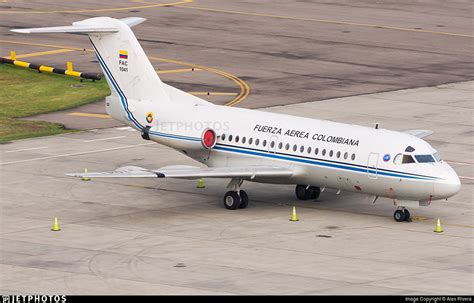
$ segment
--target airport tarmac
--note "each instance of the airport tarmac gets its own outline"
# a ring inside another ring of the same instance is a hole
[[[137,294],[469,294],[474,294],[473,135],[473,107],[474,81],[444,85],[357,96],[263,109],[369,126],[378,121],[383,128],[400,130],[425,128],[436,132],[427,139],[455,169],[462,178],[461,192],[447,201],[434,201],[430,207],[412,208],[413,222],[396,223],[392,217],[394,207],[388,199],[380,199],[373,206],[364,195],[348,193],[337,195],[335,190],[328,190],[321,195],[320,201],[300,202],[294,195],[294,187],[243,183],[252,201],[246,210],[227,211],[221,203],[227,180],[204,179],[205,190],[196,188],[196,181],[164,179],[96,179],[88,181],[63,176],[67,172],[112,170],[120,166],[135,165],[152,168],[173,164],[197,164],[182,155],[165,147],[142,140],[138,132],[122,126],[19,141],[1,146],[0,293]],[[299,222],[289,222],[293,204],[297,207]],[[50,231],[55,216],[59,217],[61,232]],[[443,233],[433,233],[438,216],[444,229]]]

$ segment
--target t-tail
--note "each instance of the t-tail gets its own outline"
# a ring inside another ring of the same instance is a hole
[[[148,125],[152,126],[154,121],[154,113],[158,113],[162,109],[172,106],[169,90],[160,79],[131,29],[132,27],[145,21],[146,19],[135,17],[120,19],[105,17],[97,17],[75,22],[70,26],[49,27],[11,30],[20,33],[84,33],[88,35],[111,91],[111,95],[106,98],[106,112],[114,118],[140,130]]]

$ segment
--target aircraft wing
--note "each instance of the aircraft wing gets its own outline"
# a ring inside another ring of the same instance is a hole
[[[411,135],[415,136],[419,138],[424,138],[433,134],[435,132],[428,130],[408,130],[404,132],[407,133]]]
[[[65,174],[74,177],[99,178],[181,178],[186,179],[209,178],[241,178],[252,179],[256,177],[289,177],[293,175],[293,171],[291,169],[274,166],[253,166],[231,167],[205,167],[205,168],[189,166],[169,166],[161,168],[157,170],[150,170],[135,166],[128,166],[124,167],[121,167],[113,171],[105,172],[94,172]]]

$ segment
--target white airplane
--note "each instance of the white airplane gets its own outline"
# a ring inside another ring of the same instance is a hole
[[[296,197],[301,200],[317,199],[326,188],[367,194],[373,203],[380,197],[386,197],[396,202],[395,220],[400,222],[410,219],[410,213],[405,207],[414,203],[426,207],[433,199],[444,199],[455,195],[460,189],[460,180],[455,172],[423,138],[433,132],[421,130],[401,132],[387,130],[252,110],[215,105],[163,83],[158,76],[130,28],[141,23],[146,19],[136,17],[121,19],[98,17],[84,20],[68,26],[22,29],[12,30],[19,33],[86,33],[89,37],[112,94],[106,98],[106,110],[109,115],[141,132],[142,138],[168,146],[206,165],[206,168],[179,165],[164,167],[154,170],[130,166],[107,172],[68,174],[72,176],[96,178],[102,177],[167,178],[195,179],[200,178],[229,178],[228,191],[224,196],[224,206],[228,209],[246,208],[249,200],[247,193],[241,189],[243,181],[280,184],[296,184]]]

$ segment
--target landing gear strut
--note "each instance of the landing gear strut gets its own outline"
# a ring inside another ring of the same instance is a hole
[[[301,200],[307,200],[312,199],[314,200],[319,198],[321,191],[322,190],[318,187],[306,185],[297,185],[295,189],[295,193],[298,199]]]
[[[241,184],[243,183],[243,179],[239,178],[232,179],[227,187],[234,189],[227,192],[224,196],[223,202],[226,209],[234,210],[239,208],[243,209],[247,207],[249,202],[249,198],[246,192],[240,189]]]
[[[410,216],[411,216],[409,211],[405,208],[404,207],[400,207],[395,211],[394,216],[395,221],[400,222],[407,221],[411,221]]]

